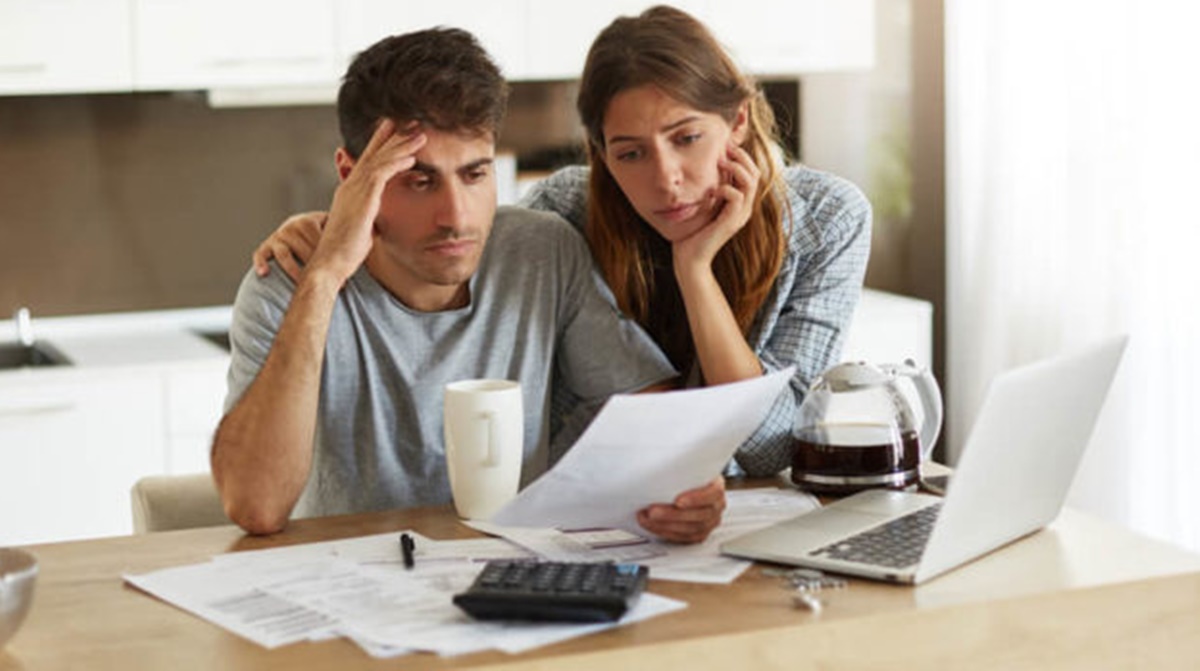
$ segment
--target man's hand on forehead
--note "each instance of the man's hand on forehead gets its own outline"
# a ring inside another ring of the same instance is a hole
[[[391,119],[382,119],[362,153],[356,161],[343,154],[340,165],[349,169],[334,195],[326,227],[310,265],[325,267],[343,282],[363,263],[373,244],[375,219],[378,215],[384,190],[388,181],[394,176],[412,168],[416,163],[416,153],[427,143],[428,137],[417,128],[402,134]]]

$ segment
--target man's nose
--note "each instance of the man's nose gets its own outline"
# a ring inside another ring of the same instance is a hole
[[[461,185],[448,181],[440,191],[440,196],[436,213],[436,222],[439,227],[456,231],[461,231],[466,228],[469,218],[469,210],[466,189]]]

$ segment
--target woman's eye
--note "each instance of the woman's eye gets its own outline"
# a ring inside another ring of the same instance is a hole
[[[679,143],[683,145],[688,145],[692,144],[696,142],[703,136],[699,133],[692,133],[680,136]]]

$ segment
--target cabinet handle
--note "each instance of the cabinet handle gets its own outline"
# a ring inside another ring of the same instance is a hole
[[[46,63],[0,63],[0,75],[24,75],[44,73],[48,68]]]
[[[68,401],[52,401],[40,403],[31,403],[23,405],[0,406],[0,418],[7,417],[18,417],[62,413],[76,409],[76,402],[67,400]]]

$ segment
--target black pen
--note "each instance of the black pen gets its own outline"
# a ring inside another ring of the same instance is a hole
[[[402,533],[400,537],[400,547],[404,564],[407,570],[414,568],[414,554],[415,544],[413,538],[407,533]]]

